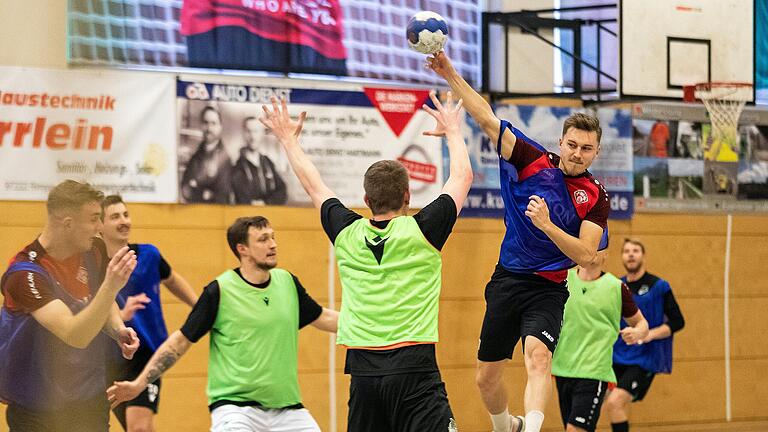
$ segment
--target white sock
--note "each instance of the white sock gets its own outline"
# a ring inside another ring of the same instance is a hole
[[[496,414],[490,414],[491,418],[494,432],[508,432],[511,426],[510,423],[510,416],[507,408],[503,412]]]
[[[540,432],[541,427],[543,423],[544,417],[543,412],[537,410],[533,410],[528,412],[525,416],[525,428],[524,432]]]

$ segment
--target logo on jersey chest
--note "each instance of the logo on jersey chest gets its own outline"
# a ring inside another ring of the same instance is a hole
[[[584,190],[580,189],[573,192],[573,194],[574,200],[577,205],[587,203],[589,200],[588,193]]]
[[[78,282],[83,283],[81,284],[87,285],[88,283],[88,274],[87,269],[81,266],[78,270],[76,278]]]
[[[639,290],[638,291],[638,295],[642,295],[640,296],[647,294],[650,288],[648,285],[643,284]]]

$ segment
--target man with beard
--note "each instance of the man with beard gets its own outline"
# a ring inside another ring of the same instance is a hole
[[[116,355],[109,357],[110,374],[113,379],[119,380],[134,379],[141,371],[156,350],[168,337],[160,299],[160,284],[165,285],[178,299],[192,307],[197,302],[197,295],[186,280],[179,274],[173,270],[154,245],[129,243],[132,224],[128,210],[120,195],[109,195],[101,203],[103,223],[101,233],[106,246],[108,256],[114,256],[117,251],[126,246],[137,255],[137,266],[127,283],[117,295],[117,302],[121,309],[120,313],[123,321],[137,332],[140,342],[139,349],[131,360],[125,360]],[[159,378],[155,383],[149,385],[138,397],[119,406],[113,412],[126,431],[154,431],[153,416],[158,412],[160,384]]]
[[[243,123],[243,131],[245,143],[240,152],[240,156],[233,169],[232,178],[232,187],[236,204],[280,205],[285,203],[287,199],[286,185],[276,169],[275,164],[262,150],[266,139],[274,140],[272,136],[267,136],[265,128],[255,117],[247,117]]]
[[[173,365],[196,342],[211,331],[207,392],[213,432],[232,430],[253,431],[320,431],[318,425],[302,404],[297,375],[298,330],[308,324],[325,331],[336,332],[338,312],[322,307],[311,298],[295,275],[277,267],[277,245],[274,232],[266,217],[239,217],[227,230],[228,245],[240,262],[240,267],[225,271],[206,287],[182,328],[176,331],[160,346],[139,376],[132,381],[117,382],[106,391],[113,407],[138,395]]]
[[[201,113],[203,140],[188,162],[182,178],[181,187],[181,194],[185,201],[191,203],[213,203],[226,204],[230,202],[231,170],[231,161],[221,140],[222,126],[221,114],[217,109],[211,106],[206,106]]]
[[[501,196],[504,202],[506,231],[501,247],[499,261],[485,289],[486,310],[480,336],[476,381],[495,432],[539,432],[544,419],[544,410],[552,392],[551,368],[552,356],[558,342],[568,290],[565,282],[568,270],[575,265],[588,266],[598,262],[598,250],[607,247],[607,220],[610,207],[607,191],[587,170],[599,155],[602,130],[597,117],[582,113],[574,113],[563,122],[558,154],[551,153],[508,122],[497,117],[486,100],[469,85],[454,68],[443,51],[427,58],[426,66],[445,79],[455,95],[461,97],[468,112],[489,138],[497,153],[501,183]],[[522,344],[528,381],[524,393],[525,416],[509,417],[507,392],[503,380],[504,369],[519,340]]]
[[[668,282],[646,271],[644,259],[645,247],[638,239],[625,239],[622,251],[622,260],[627,273],[622,279],[631,290],[635,302],[647,320],[650,328],[649,335],[642,339],[642,344],[629,345],[619,337],[614,346],[613,364],[618,386],[608,394],[605,403],[610,419],[613,432],[629,432],[628,420],[630,403],[643,400],[656,373],[671,373],[672,365],[672,335],[684,327],[685,322]],[[627,326],[623,320],[621,324],[622,330]]]

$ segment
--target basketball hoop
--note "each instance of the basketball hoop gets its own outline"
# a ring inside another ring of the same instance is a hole
[[[684,101],[689,103],[699,99],[705,106],[709,114],[711,125],[711,143],[702,142],[706,154],[711,155],[707,159],[716,160],[722,145],[727,143],[733,151],[738,152],[739,148],[738,135],[738,120],[746,103],[753,97],[752,84],[737,82],[707,82],[684,87]]]

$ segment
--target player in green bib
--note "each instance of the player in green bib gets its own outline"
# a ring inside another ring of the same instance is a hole
[[[292,167],[316,207],[320,209],[323,228],[334,245],[342,287],[342,305],[338,324],[337,343],[347,348],[345,372],[351,375],[348,432],[437,432],[456,431],[456,426],[436,361],[435,345],[438,341],[438,313],[442,264],[440,252],[452,229],[472,181],[472,172],[460,126],[461,100],[454,106],[449,92],[447,105],[443,106],[432,92],[431,99],[436,109],[422,107],[437,120],[437,128],[424,134],[446,137],[450,158],[450,175],[439,197],[413,216],[408,215],[410,196],[408,171],[399,161],[378,161],[369,167],[364,177],[365,202],[372,212],[372,218],[367,219],[346,207],[324,183],[315,167],[300,147],[298,139],[306,113],[301,113],[298,122],[291,120],[284,100],[281,107],[274,98],[271,110],[264,106],[267,117],[261,120],[279,139],[287,154]]]
[[[228,244],[240,262],[239,268],[225,271],[206,287],[181,329],[173,333],[157,350],[136,380],[117,382],[107,390],[108,397],[113,406],[132,399],[163,374],[196,342],[210,331],[210,344],[207,393],[212,420],[211,432],[237,431],[287,431],[316,432],[320,430],[316,422],[302,404],[297,371],[298,330],[309,324],[321,330],[335,332],[337,328],[338,312],[322,307],[311,298],[295,275],[277,267],[277,246],[274,233],[266,217],[239,217],[227,231]]]
[[[617,382],[613,370],[613,345],[619,333],[627,344],[638,344],[648,333],[648,324],[635,303],[628,287],[617,277],[601,270],[608,253],[604,251],[598,254],[598,262],[591,266],[569,270],[567,281],[569,296],[565,308],[561,335],[553,357],[552,373],[556,378],[562,420],[567,432],[594,431],[598,422],[601,406],[610,383]],[[619,331],[619,326],[622,316],[630,326]]]

